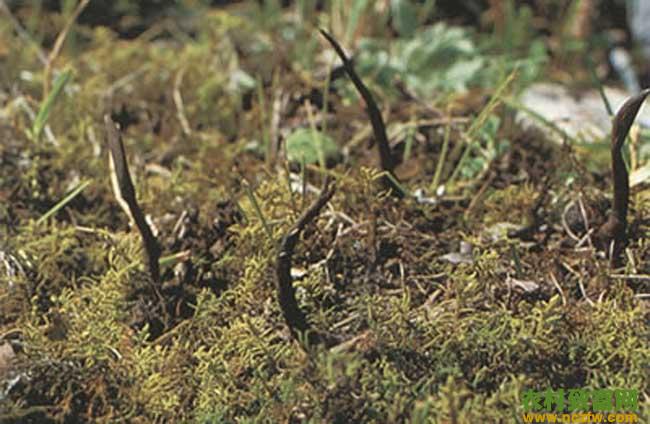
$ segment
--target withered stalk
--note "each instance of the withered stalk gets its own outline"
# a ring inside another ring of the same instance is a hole
[[[613,183],[613,207],[607,222],[600,228],[597,235],[606,249],[614,242],[610,260],[613,265],[619,262],[620,256],[627,242],[627,215],[629,200],[629,176],[623,159],[622,148],[634,120],[642,104],[650,93],[650,89],[646,89],[629,99],[623,104],[614,118],[611,139],[611,148]]]
[[[52,71],[53,63],[59,55],[69,32],[79,16],[90,2],[90,0],[81,0],[77,5],[72,14],[68,19],[64,27],[58,35],[56,39],[53,47],[46,60],[43,81],[43,99],[47,98],[50,88],[50,76]]]
[[[370,91],[363,82],[356,72],[352,62],[347,56],[338,42],[324,29],[320,29],[321,34],[325,37],[332,46],[342,61],[344,69],[366,104],[366,110],[373,129],[374,137],[379,150],[380,163],[381,169],[391,176],[385,176],[382,181],[385,188],[398,197],[403,197],[405,193],[399,185],[399,181],[394,173],[395,163],[389,143],[384,122],[380,111]]]
[[[306,316],[297,303],[294,287],[292,283],[291,271],[292,257],[295,247],[305,226],[315,219],[333,195],[335,191],[335,187],[329,184],[329,180],[327,180],[318,198],[305,210],[292,227],[288,231],[280,243],[276,264],[277,290],[279,303],[285,320],[293,337],[297,339],[298,333],[306,334],[309,345],[322,341],[320,335],[311,330]]]
[[[137,201],[134,188],[128,167],[124,147],[118,126],[114,123],[109,115],[105,115],[104,119],[105,123],[107,141],[110,152],[113,165],[114,174],[117,180],[117,185],[116,196],[121,204],[120,198],[128,207],[128,212],[135,223],[142,238],[146,254],[150,274],[154,283],[159,284],[160,282],[159,260],[161,253],[161,248],[146,220],[144,214]]]

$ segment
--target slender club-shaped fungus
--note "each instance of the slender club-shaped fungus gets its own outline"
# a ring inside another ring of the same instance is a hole
[[[629,177],[623,157],[622,148],[631,126],[642,104],[650,93],[650,89],[646,89],[629,99],[623,104],[614,118],[611,139],[611,148],[613,183],[613,207],[606,222],[599,230],[597,236],[604,248],[611,252],[610,260],[613,265],[618,263],[621,254],[627,242],[627,215],[629,200]]]
[[[118,126],[114,123],[109,115],[105,115],[104,119],[106,130],[107,141],[110,152],[110,158],[112,162],[112,174],[115,178],[114,183],[114,190],[119,203],[124,207],[125,202],[126,208],[125,212],[133,219],[142,238],[148,262],[149,272],[154,283],[156,284],[160,283],[159,259],[161,252],[160,246],[145,218],[145,216],[137,201],[134,188],[126,159],[125,151],[120,132]]]
[[[327,180],[319,196],[302,214],[282,239],[278,251],[276,265],[277,287],[278,300],[285,320],[293,336],[297,339],[299,333],[306,334],[309,345],[322,341],[320,336],[311,330],[306,316],[299,306],[295,294],[295,289],[292,282],[291,272],[292,256],[296,245],[305,226],[315,219],[333,195],[336,188]]]
[[[347,56],[338,42],[327,31],[320,29],[321,34],[325,37],[332,46],[342,61],[344,69],[366,104],[366,109],[373,131],[375,141],[378,147],[381,168],[387,174],[382,180],[384,187],[398,197],[403,197],[405,193],[399,185],[399,181],[394,173],[395,163],[389,143],[384,122],[380,111],[370,91],[363,82],[356,72],[352,62]]]

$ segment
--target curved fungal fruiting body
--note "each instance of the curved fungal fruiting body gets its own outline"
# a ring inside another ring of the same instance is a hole
[[[402,197],[405,195],[404,190],[399,186],[399,182],[394,173],[395,163],[391,150],[386,132],[385,124],[380,111],[370,91],[355,71],[352,61],[347,56],[338,42],[327,31],[320,29],[321,34],[326,38],[342,61],[344,69],[348,76],[363,99],[366,105],[366,109],[373,131],[376,143],[378,148],[381,167],[388,175],[383,178],[383,183],[386,189],[391,191],[395,196]]]
[[[611,139],[611,148],[613,183],[614,192],[613,199],[613,208],[606,223],[599,230],[598,237],[602,242],[604,248],[609,250],[612,242],[610,259],[613,265],[618,262],[621,253],[627,242],[627,215],[629,200],[629,177],[623,157],[622,148],[631,126],[642,104],[650,93],[650,89],[646,89],[629,99],[623,104],[614,118]]]
[[[290,271],[294,249],[305,226],[316,218],[322,209],[332,197],[336,188],[327,181],[319,196],[302,214],[282,239],[278,251],[276,266],[277,287],[278,299],[283,315],[292,335],[297,338],[300,333],[306,334],[309,345],[316,344],[324,339],[311,329],[306,316],[299,306],[297,301]]]
[[[126,159],[126,155],[120,131],[109,115],[105,115],[104,119],[106,131],[106,137],[117,181],[117,189],[116,196],[123,199],[128,208],[128,213],[132,218],[142,238],[147,258],[150,274],[153,281],[156,285],[160,283],[160,277],[159,260],[161,253],[161,247],[148,224],[144,214],[137,201],[135,191],[130,174]]]

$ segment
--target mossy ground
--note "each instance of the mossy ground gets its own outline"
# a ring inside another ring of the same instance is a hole
[[[641,420],[649,417],[648,280],[629,276],[650,274],[650,247],[644,236],[649,210],[643,188],[635,189],[630,241],[623,269],[611,270],[607,259],[590,246],[585,226],[580,213],[565,213],[567,205],[583,202],[591,212],[590,229],[598,226],[610,195],[608,172],[586,172],[585,159],[569,147],[557,147],[541,133],[520,128],[501,98],[479,130],[471,129],[508,70],[485,74],[481,83],[456,93],[443,90],[426,102],[379,82],[381,75],[365,75],[385,113],[402,184],[413,194],[420,187],[433,202],[394,198],[381,192],[375,149],[364,146],[372,134],[363,107],[317,34],[317,24],[332,27],[349,48],[364,35],[386,40],[397,35],[385,9],[369,6],[352,33],[344,36],[352,18],[332,1],[318,10],[303,1],[284,9],[244,2],[227,8],[182,8],[170,16],[132,9],[135,17],[109,29],[82,14],[53,69],[72,68],[74,76],[54,105],[48,123],[54,138],[27,136],[32,123],[27,109],[39,110],[44,69],[32,44],[17,35],[9,19],[0,20],[0,140],[0,342],[10,342],[17,356],[3,383],[0,422],[88,421],[177,422],[519,422],[524,389],[571,388],[620,388],[640,390]],[[337,192],[316,221],[306,228],[293,259],[298,300],[314,328],[341,337],[342,345],[304,349],[288,332],[277,302],[274,267],[279,241],[314,196],[326,173],[336,178]],[[141,240],[111,193],[102,114],[110,113],[121,125],[140,204],[155,226],[167,260],[162,264],[162,299],[157,299],[144,266]],[[272,146],[295,128],[315,126],[335,140],[343,154],[326,172],[318,165],[286,164]],[[48,50],[67,13],[26,7],[13,12],[36,34],[36,43]],[[464,23],[445,2],[420,21]],[[83,180],[91,183],[47,220],[39,220]],[[504,52],[486,44],[486,63],[512,60],[518,48]],[[446,137],[450,145],[438,179],[447,191],[438,197],[432,186]],[[470,261],[446,260],[443,255],[458,253],[461,241],[474,247]],[[566,50],[538,71],[560,76]],[[519,238],[507,237],[507,230],[536,222],[534,230]],[[515,36],[536,38],[535,32],[504,20]],[[462,159],[469,135],[478,144]],[[559,11],[534,9],[550,21]],[[135,21],[148,28],[134,37]],[[500,37],[497,30],[473,37]],[[528,82],[516,79],[514,92]]]

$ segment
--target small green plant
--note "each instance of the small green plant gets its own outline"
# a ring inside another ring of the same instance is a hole
[[[286,140],[286,147],[287,159],[289,162],[301,164],[313,164],[318,163],[324,167],[327,162],[337,157],[340,153],[337,144],[328,136],[317,130],[301,128],[291,133]]]
[[[63,92],[66,85],[72,76],[72,69],[67,69],[58,75],[55,81],[52,89],[42,103],[40,107],[31,129],[27,134],[34,140],[38,140],[49,119],[52,109]]]

